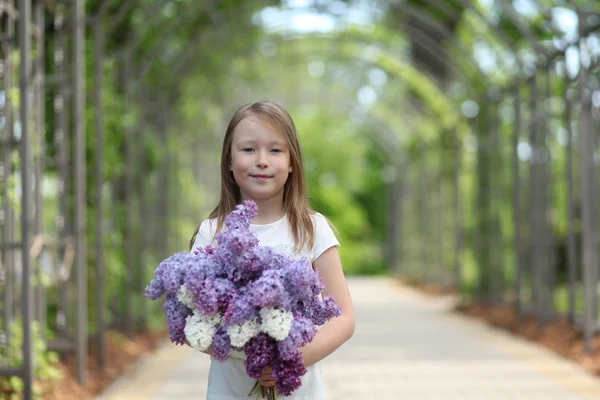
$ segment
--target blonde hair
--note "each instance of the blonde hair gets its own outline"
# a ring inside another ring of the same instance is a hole
[[[262,101],[244,105],[235,112],[227,128],[223,142],[221,160],[221,193],[219,203],[209,216],[210,219],[217,219],[216,233],[223,228],[225,217],[235,209],[236,205],[241,204],[241,197],[240,190],[230,170],[232,145],[234,130],[242,120],[250,116],[254,116],[272,125],[283,133],[286,138],[290,153],[290,161],[292,169],[284,186],[283,203],[292,231],[297,249],[301,249],[307,246],[312,247],[315,239],[315,228],[311,216],[315,213],[310,206],[308,198],[300,146],[295,125],[289,113],[278,103],[271,101]],[[199,231],[198,225],[190,241],[190,249],[192,248],[195,238]]]

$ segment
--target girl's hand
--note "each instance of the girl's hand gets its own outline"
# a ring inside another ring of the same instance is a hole
[[[262,375],[260,379],[259,377],[259,383],[264,387],[271,387],[275,386],[276,380],[272,376],[272,368],[270,367],[266,367]]]

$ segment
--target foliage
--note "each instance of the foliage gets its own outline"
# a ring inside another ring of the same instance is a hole
[[[40,399],[47,392],[52,390],[52,385],[62,378],[62,372],[57,367],[59,360],[58,353],[47,351],[45,341],[41,334],[42,328],[37,321],[33,321],[31,328],[33,352],[33,358],[35,359],[34,374],[36,378],[33,388],[35,399]],[[5,360],[8,367],[17,367],[21,365],[23,361],[22,347],[23,343],[23,337],[22,322],[20,318],[11,323],[8,329],[10,330],[11,340],[8,346],[2,349],[2,353],[6,356]],[[0,377],[0,395],[9,400],[16,400],[21,398],[23,390],[23,383],[21,378],[13,376],[11,377]]]

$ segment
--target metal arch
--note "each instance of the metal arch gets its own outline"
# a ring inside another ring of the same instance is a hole
[[[195,53],[189,49],[186,49],[186,57],[180,58],[180,60],[176,66],[173,70],[175,71],[177,75],[179,75],[180,69],[184,66],[187,61],[187,58],[188,58]],[[196,46],[193,47],[198,47],[206,41],[204,40],[203,40],[199,42],[198,41]],[[228,26],[222,25],[221,28],[225,28]],[[212,33],[216,34],[218,32],[213,30]],[[207,39],[210,37],[206,36],[202,39]],[[136,83],[140,83],[138,79]],[[149,61],[152,62],[152,60]],[[149,71],[144,71],[147,72]]]
[[[371,64],[383,70],[385,70],[391,75],[397,75],[395,72],[378,63],[371,60],[356,57],[352,57],[338,52],[336,55],[343,57],[345,56],[349,59],[354,61],[359,60],[363,61],[368,64]],[[170,69],[175,75],[180,76],[184,75],[188,73],[185,69],[189,64],[179,62],[176,66]],[[457,112],[460,111],[454,107],[454,102],[448,100],[448,105],[452,108]],[[435,83],[425,75],[422,77],[429,82],[435,87]],[[440,93],[440,96],[443,96],[443,93]],[[191,64],[192,65],[197,66],[197,64]],[[232,54],[238,54],[237,52]],[[246,54],[242,52],[241,54]],[[411,65],[407,63],[406,65]],[[414,72],[418,73],[417,71]]]
[[[181,59],[171,70],[174,75],[181,76],[187,66],[187,61],[190,55],[196,54],[188,48],[186,54],[188,57],[179,58]],[[197,45],[202,45],[207,40],[211,38],[206,36],[203,41],[198,42]],[[373,62],[373,64],[382,69],[386,70],[387,69],[378,64]],[[348,57],[351,59],[356,60],[360,60],[366,62],[369,60]],[[136,86],[141,83],[141,79],[137,79],[135,82]],[[193,46],[196,48],[193,50],[199,50],[201,46]],[[388,73],[394,75],[396,74],[388,69]],[[183,63],[181,60],[184,60]],[[193,64],[196,66],[197,64]]]
[[[501,29],[496,29],[497,27],[486,18],[477,7],[472,7],[473,3],[466,0],[457,0],[463,7],[471,9],[477,17],[489,27],[491,32],[515,55],[515,59],[520,71],[523,71],[521,60],[514,48],[514,44],[509,40]],[[541,51],[544,55],[549,55],[549,50],[539,45],[527,32],[522,32],[525,28],[518,17],[514,12],[514,8],[510,5],[506,8],[505,0],[502,0],[503,10],[507,10],[506,13],[509,18],[517,28],[528,40],[532,45],[536,51]],[[439,23],[436,19],[412,6],[404,4],[397,4],[396,7],[419,16],[424,21],[428,24],[436,24],[439,32],[441,27],[444,31],[444,37],[452,37]],[[427,5],[449,17],[453,17],[459,14],[452,12],[440,2],[429,0],[424,0]],[[246,3],[248,9],[252,8],[256,8],[256,4]],[[129,0],[122,8],[127,7],[136,0]],[[314,7],[297,8],[303,9],[320,11]],[[212,16],[211,10],[203,10],[200,12],[206,12]],[[134,42],[132,47],[137,47],[140,42]],[[162,1],[154,4],[163,5]],[[144,40],[141,37],[139,41]]]
[[[181,29],[190,28],[187,24],[189,21],[203,15],[205,11],[208,11],[206,15],[212,15],[210,10],[198,10],[200,13],[189,12],[184,14],[182,18],[177,20],[177,24],[171,24],[167,30],[160,35],[158,46],[154,45],[153,47],[158,47],[162,49],[162,45],[174,35],[177,30]],[[143,35],[141,36],[134,36],[130,41],[126,43],[114,53],[115,58],[120,59],[138,50],[143,42],[147,35]],[[161,18],[161,13],[153,13],[154,10],[160,8],[156,4],[164,5],[162,2],[169,2],[166,0],[162,0],[153,4],[156,6],[149,12],[153,14],[153,18],[150,23],[146,32],[155,30],[153,28],[159,29],[153,25]]]
[[[535,52],[543,55],[547,55],[547,49],[540,45],[540,43],[536,40],[535,36],[531,31],[528,26],[529,25],[523,23],[517,13],[513,5],[506,2],[506,0],[499,0],[499,3],[502,9],[506,14],[506,15],[517,29],[526,39],[530,44]],[[465,0],[458,0],[463,1]]]
[[[439,32],[443,34],[444,37],[450,39],[450,41],[457,50],[464,55],[464,57],[473,68],[473,69],[484,81],[490,79],[482,75],[481,71],[473,61],[470,52],[458,43],[454,38],[455,36],[445,28],[437,21],[428,15],[413,7],[402,4],[397,6],[423,21],[427,24],[431,26]],[[435,46],[440,50],[445,50],[444,48],[434,41],[427,37],[426,33],[419,32],[419,36],[422,40],[427,41],[426,45],[424,46],[431,55],[440,60],[442,60],[441,54],[433,51],[431,47]],[[452,58],[446,57],[443,61],[448,63],[456,72],[462,73],[461,68],[455,68],[455,63]],[[390,33],[395,34],[399,34],[392,29]],[[223,23],[218,29],[226,27]],[[149,58],[152,60],[157,56],[153,56]],[[215,33],[214,29],[211,33]],[[307,36],[312,36],[309,33]]]
[[[444,29],[444,34],[453,41],[454,47],[466,55],[465,59],[469,60],[469,64],[473,65],[473,70],[480,76],[484,82],[489,79],[481,74],[481,70],[476,66],[474,64],[469,53],[465,49],[458,45],[454,39],[454,35]],[[433,19],[426,14],[415,11],[413,8],[412,11],[418,13],[419,17],[426,21],[430,21],[432,24],[437,25],[437,30],[443,30],[444,28],[440,26],[438,22]],[[463,73],[465,67],[457,68],[451,58],[447,57],[443,61],[447,61],[451,68],[452,69],[459,74]],[[431,55],[439,58],[439,54],[432,49],[433,44],[439,46],[434,40],[434,43],[429,43],[424,47],[429,53]],[[147,67],[141,73],[145,74],[151,70],[154,57],[151,57],[146,63]],[[474,98],[478,98],[482,95],[478,91],[473,89],[470,85],[466,85],[467,89],[473,91]],[[462,79],[462,83],[468,83],[470,79]],[[520,65],[520,61],[517,55],[515,58],[519,66]],[[427,40],[426,35],[423,35],[423,40]],[[227,27],[224,23],[220,28]],[[192,54],[188,50],[188,54]]]
[[[401,150],[398,137],[382,137],[380,145],[384,147],[394,146],[394,151],[398,151]],[[413,101],[405,103],[409,106],[409,110],[413,110],[414,114],[426,116],[427,114],[424,110],[416,106]],[[360,109],[362,115],[368,112],[360,107],[355,106],[353,102],[347,102],[343,103],[349,105],[347,106],[353,105],[356,109]],[[382,102],[380,101],[377,108],[382,108],[388,111],[387,102]],[[334,104],[340,100],[337,98],[331,98],[332,101],[327,104]],[[386,132],[392,133],[396,131],[393,129],[387,129]],[[293,63],[296,62],[292,59],[288,60]],[[302,96],[304,92],[297,95],[298,96]],[[448,127],[448,129],[454,129],[454,127]],[[381,119],[373,116],[372,118],[377,119]],[[461,121],[457,121],[458,125]],[[414,129],[412,125],[410,129]],[[395,76],[394,73],[390,75]],[[427,145],[427,141],[425,144]]]
[[[401,4],[396,6],[414,16],[415,16],[434,28],[446,38],[452,39],[455,36],[444,27],[438,21],[427,14],[415,8],[405,4]],[[469,52],[453,40],[451,40],[455,48],[465,55],[465,58],[472,64],[479,75],[482,73],[472,60]],[[143,37],[134,39],[133,43],[124,46],[124,47],[121,51],[131,50],[137,48],[143,39]],[[431,0],[426,0],[431,6],[443,12],[448,16],[452,15],[447,14],[446,7],[440,6],[436,3],[431,3]],[[434,41],[429,40],[429,42],[424,47],[431,53],[431,49],[432,41],[436,46],[440,46]],[[448,57],[444,61],[453,67],[455,66],[452,59]],[[201,10],[201,12],[211,15],[211,10]],[[428,39],[426,33],[421,35],[424,41]],[[168,40],[169,32],[163,39],[164,41]],[[151,61],[158,56],[155,55],[150,57]],[[516,57],[518,65],[520,65],[520,60]],[[255,8],[255,4],[248,8]],[[226,26],[224,23],[219,28]],[[489,79],[485,76],[483,80]],[[484,19],[487,24],[489,25],[488,21]],[[237,15],[242,15],[245,13],[240,13]],[[305,9],[313,9],[309,7]]]
[[[491,32],[497,36],[500,40],[514,55],[520,70],[522,70],[522,64],[511,42],[501,30],[497,30],[493,24],[488,20],[483,15],[476,7],[472,7],[473,3],[465,0],[458,0],[465,9],[472,9],[477,17],[486,25],[489,27]],[[435,26],[439,26],[446,33],[447,29],[443,28],[436,19],[416,8],[404,3],[400,3],[393,5],[399,9],[410,12],[416,15],[419,14],[427,24],[432,24]],[[455,17],[458,13],[451,12],[448,8],[444,6],[444,1],[422,0],[431,8],[442,13],[445,17]],[[445,33],[445,37],[453,37],[453,34],[449,35]]]

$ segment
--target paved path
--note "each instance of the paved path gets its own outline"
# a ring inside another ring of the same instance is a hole
[[[600,380],[593,377],[574,364],[542,348],[491,328],[477,321],[449,312],[452,305],[448,299],[431,299],[385,278],[358,278],[349,280],[357,316],[357,328],[353,338],[324,362],[324,372],[329,400],[407,399],[424,400],[495,400],[499,399],[532,400],[559,400],[600,399]],[[157,353],[145,360],[131,377],[123,379],[97,400],[131,400],[204,399],[209,363],[208,357],[185,348],[166,344]]]

